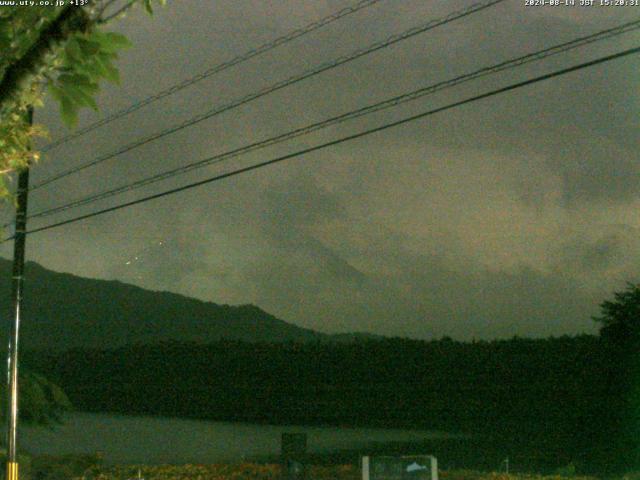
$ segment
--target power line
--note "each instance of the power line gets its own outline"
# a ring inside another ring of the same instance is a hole
[[[76,173],[161,138],[174,133],[217,115],[248,103],[269,94],[350,62],[359,58],[440,26],[454,21],[490,7],[506,0],[489,0],[483,2],[479,2],[450,14],[440,19],[433,20],[421,26],[412,28],[400,34],[396,34],[385,39],[329,62],[324,63],[315,68],[276,83],[226,104],[205,112],[183,122],[129,144],[117,150],[52,176],[45,180],[32,186],[30,190],[35,190],[60,179]]]
[[[559,70],[527,80],[516,83],[424,112],[393,122],[298,151],[269,160],[204,179],[199,181],[110,207],[27,231],[27,235],[44,231],[132,206],[224,179],[281,162],[292,158],[301,156],[333,146],[363,137],[395,127],[470,103],[497,95],[539,82],[637,53],[640,53],[640,46],[626,50],[577,65]],[[11,240],[12,236],[0,242],[1,243]]]
[[[309,24],[299,29],[294,30],[276,39],[244,53],[228,61],[216,65],[202,72],[168,88],[135,103],[102,119],[50,143],[42,148],[42,152],[47,152],[59,146],[138,110],[154,102],[176,93],[194,84],[234,66],[249,60],[296,39],[315,31],[340,19],[380,2],[381,0],[362,0],[352,6],[341,9],[341,10]]]
[[[343,114],[260,141],[150,176],[128,184],[81,198],[63,205],[40,211],[29,216],[30,219],[47,216],[101,200],[183,174],[193,170],[228,160],[268,146],[273,145],[369,114],[422,98],[428,95],[492,74],[520,66],[571,50],[592,43],[609,39],[640,28],[640,19],[618,26],[512,59],[434,84]]]

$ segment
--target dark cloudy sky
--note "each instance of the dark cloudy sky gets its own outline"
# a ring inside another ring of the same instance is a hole
[[[637,55],[577,72],[283,163],[149,203],[28,237],[28,258],[56,271],[133,283],[149,289],[168,290],[219,303],[252,303],[294,324],[329,332],[360,331],[425,338],[448,336],[458,339],[558,335],[597,331],[591,316],[598,314],[598,304],[628,282],[640,280],[639,59]],[[338,114],[366,104],[640,17],[640,7],[526,7],[523,0],[510,1],[365,57],[140,148],[32,193],[29,209],[33,212]],[[347,0],[171,0],[151,18],[138,11],[114,26],[136,45],[121,55],[122,87],[106,86],[99,103],[105,115],[350,4]],[[371,43],[473,3],[469,0],[384,0],[377,5],[198,84],[50,152],[32,172],[35,182],[192,116]],[[640,33],[634,32],[336,127],[119,197],[118,203],[384,123],[522,79],[638,45]],[[55,105],[36,112],[36,120],[48,126],[54,139],[64,134]],[[31,223],[34,227],[116,203],[114,199]],[[85,112],[82,125],[100,118],[98,114]]]

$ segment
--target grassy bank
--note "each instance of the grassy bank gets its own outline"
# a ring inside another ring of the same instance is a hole
[[[128,465],[104,466],[98,456],[93,455],[52,457],[47,456],[35,457],[23,471],[21,478],[25,480],[134,480],[140,478],[147,480],[278,480],[282,479],[280,465],[273,463],[261,463],[162,465]],[[476,470],[445,470],[439,472],[440,480],[595,480],[596,477],[579,476],[571,474],[540,475],[519,473],[510,474]],[[360,467],[355,464],[339,464],[309,465],[307,469],[307,480],[359,480],[361,476]],[[638,476],[633,476],[633,480],[637,480]],[[631,480],[631,477],[625,477],[626,480]]]
[[[144,480],[267,480],[280,478],[280,466],[275,464],[244,464],[226,465],[194,465],[172,466],[119,466],[101,470],[93,478],[101,480],[119,480],[138,477],[138,471]],[[594,477],[563,477],[559,475],[550,476],[528,475],[523,474],[509,475],[502,473],[473,471],[469,470],[440,471],[440,479],[445,480],[560,480],[566,479],[577,480],[590,480]],[[310,466],[307,477],[310,480],[359,480],[361,476],[360,469],[353,465],[340,465],[338,466]]]

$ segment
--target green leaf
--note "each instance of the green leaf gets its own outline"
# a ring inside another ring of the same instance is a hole
[[[63,91],[53,83],[49,83],[48,86],[48,90],[54,98],[56,101],[61,102],[64,95]]]
[[[153,15],[153,9],[151,4],[151,0],[144,0],[144,5],[145,9],[149,15]]]
[[[90,61],[80,64],[76,64],[72,70],[67,73],[74,75],[76,74],[88,77],[93,81],[97,80],[99,78],[104,76],[104,70],[98,62],[94,56]]]
[[[58,81],[60,85],[69,86],[73,86],[80,85],[88,87],[92,87],[95,83],[92,80],[88,75],[75,73],[76,74],[68,74],[64,73],[58,77]]]
[[[89,57],[98,53],[101,49],[101,44],[95,41],[89,40],[86,37],[84,38],[77,37],[77,42],[84,56]]]
[[[94,31],[91,36],[91,39],[99,43],[101,47],[101,52],[111,53],[115,53],[119,50],[132,47],[132,43],[122,34],[115,32],[104,32]]]
[[[12,31],[9,24],[4,22],[0,22],[0,52],[7,52],[10,50],[10,46],[12,37]]]
[[[77,113],[78,109],[76,105],[66,96],[62,96],[60,103],[61,111],[61,116],[64,122],[68,127],[73,128],[77,125],[78,119]]]
[[[106,60],[101,57],[96,57],[97,62],[103,70],[102,76],[108,81],[115,84],[120,84],[120,77],[118,69],[108,60]]]
[[[100,87],[98,83],[92,82],[94,83],[86,84],[78,84],[76,85],[79,89],[88,94],[92,96],[98,93],[100,89]]]
[[[65,53],[67,57],[67,63],[72,64],[76,62],[81,61],[82,56],[82,52],[78,43],[75,38],[71,38],[67,43],[65,47]]]
[[[77,123],[77,115],[78,107],[75,103],[74,99],[69,95],[68,91],[57,85],[50,83],[47,88],[51,94],[58,102],[60,106],[61,116],[65,124],[69,127],[74,127]]]
[[[81,106],[86,106],[91,108],[97,111],[98,107],[95,101],[91,95],[77,86],[70,86],[72,85],[66,87],[65,92],[69,99],[73,101],[76,105]]]

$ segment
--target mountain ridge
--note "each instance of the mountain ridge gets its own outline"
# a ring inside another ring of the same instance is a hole
[[[91,279],[67,273],[52,271],[35,262],[26,262],[25,267],[25,295],[23,301],[23,320],[21,324],[21,344],[26,348],[64,349],[90,347],[115,347],[135,343],[156,343],[167,340],[190,341],[205,343],[226,339],[254,342],[271,342],[344,341],[361,337],[372,338],[374,334],[325,334],[284,321],[252,304],[234,306],[206,301],[171,292],[150,290],[116,280]],[[0,275],[4,280],[4,294],[0,296],[0,308],[10,313],[10,295],[11,261],[0,258]],[[8,334],[8,322],[2,322],[0,329],[1,334]]]

